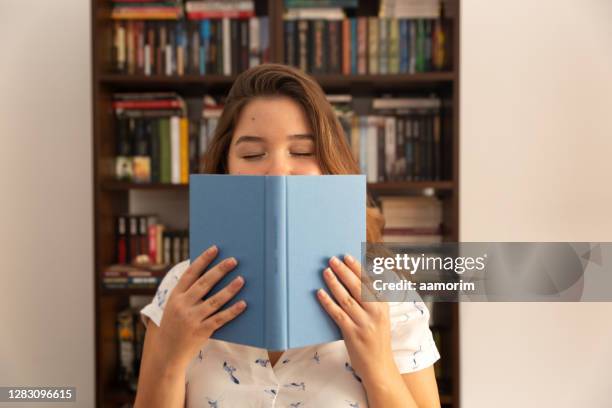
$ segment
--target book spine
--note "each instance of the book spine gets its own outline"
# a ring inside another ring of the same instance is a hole
[[[379,32],[378,39],[378,73],[383,74],[389,74],[388,65],[389,34],[388,27],[389,18],[379,18],[378,21],[378,28]]]
[[[241,50],[240,33],[240,29],[239,20],[235,19],[230,19],[230,35],[231,39],[230,43],[231,53],[231,72],[225,75],[236,74],[240,72],[240,54]]]
[[[298,55],[299,57],[297,63],[299,64],[299,68],[303,71],[306,72],[308,68],[308,29],[309,24],[307,20],[299,20],[298,23]]]
[[[350,29],[351,33],[350,34],[349,45],[350,51],[351,65],[350,74],[358,74],[358,56],[360,55],[357,43],[357,18],[350,18]]]
[[[148,240],[149,256],[152,263],[157,263],[157,250],[158,252],[157,243],[157,224],[149,224],[148,227]]]
[[[180,117],[174,116],[170,119],[171,135],[171,145],[170,149],[171,163],[171,184],[180,184]]]
[[[223,67],[222,74],[228,76],[232,75],[232,59],[231,50],[232,46],[231,42],[231,37],[230,20],[227,18],[222,18],[222,38],[223,60]]]
[[[350,44],[351,22],[348,18],[341,21],[342,32],[341,39],[342,63],[342,75],[351,75],[351,58],[350,51],[351,53]]]
[[[116,263],[122,264],[126,264],[128,260],[128,248],[127,217],[125,216],[117,216],[117,240],[116,259]]]
[[[259,23],[259,19],[256,17],[254,17],[249,20],[249,68],[254,67],[260,64],[260,45],[259,30],[260,32]]]
[[[368,41],[369,41],[368,24],[368,17],[357,17],[357,38],[355,42],[358,55],[357,60],[357,74],[364,75],[370,72],[368,68],[368,60],[370,51]]]
[[[287,277],[287,208],[286,202],[287,192],[287,177],[266,177],[264,186],[265,192],[265,217],[264,221],[265,229],[264,235],[265,266],[264,270],[266,274],[264,299],[266,300],[264,314],[264,322],[265,344],[268,349],[278,350],[287,349],[289,344],[289,334],[287,288],[289,283]]]
[[[188,184],[189,168],[189,136],[188,119],[183,116],[180,120],[180,184]]]
[[[260,35],[259,45],[260,63],[264,63],[269,62],[269,47],[268,28],[269,21],[267,16],[258,17],[259,21],[259,37]]]
[[[377,17],[368,17],[368,30],[367,34],[368,38],[368,74],[379,74],[379,23]]]
[[[170,120],[167,118],[163,118],[159,120],[159,128],[160,150],[160,179],[161,183],[171,183],[171,162],[170,151],[171,147],[170,138]]]

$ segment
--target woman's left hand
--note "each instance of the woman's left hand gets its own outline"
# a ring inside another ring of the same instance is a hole
[[[329,263],[330,267],[326,268],[323,273],[324,279],[332,294],[333,298],[323,289],[319,289],[317,293],[320,302],[326,311],[340,328],[351,360],[352,367],[365,385],[386,378],[393,373],[397,373],[391,347],[389,308],[386,302],[374,301],[366,302],[361,300],[361,264],[350,255],[346,255],[342,261],[336,257],[332,257]]]

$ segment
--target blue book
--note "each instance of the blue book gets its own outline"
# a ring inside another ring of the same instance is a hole
[[[200,39],[199,60],[200,74],[203,75],[207,74],[206,67],[208,63],[208,57],[210,45],[210,20],[204,20],[200,22]]]
[[[409,59],[408,55],[409,33],[408,21],[404,19],[399,20],[400,28],[400,73],[407,73],[408,71]]]
[[[237,267],[224,277],[206,297],[219,291],[238,275],[245,277],[245,286],[229,304],[244,298],[248,306],[242,314],[215,332],[212,338],[272,350],[283,350],[334,341],[342,338],[339,329],[320,304],[316,296],[316,289],[327,288],[321,273],[328,265],[329,258],[335,255],[341,259],[347,252],[359,259],[361,255],[361,243],[365,241],[365,216],[366,180],[364,175],[285,176],[251,176],[192,174],[189,181],[189,201],[190,261],[194,260],[207,248],[216,243],[220,253],[211,266],[232,255],[239,261]]]

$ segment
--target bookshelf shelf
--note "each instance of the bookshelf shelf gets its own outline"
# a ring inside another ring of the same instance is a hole
[[[135,183],[116,181],[108,181],[103,184],[103,189],[109,191],[118,191],[141,190],[155,190],[162,191],[167,190],[188,191],[188,184],[180,184],[158,183]]]
[[[455,74],[451,71],[444,71],[440,72],[431,72],[408,74],[371,75],[356,75],[324,74],[312,76],[327,90],[335,90],[350,89],[355,86],[377,89],[407,89],[440,88],[452,84],[455,79]],[[190,92],[198,92],[205,90],[224,88],[229,88],[236,76],[210,75],[193,75],[171,76],[157,75],[151,76],[112,74],[105,74],[100,76],[100,83],[117,90],[128,89],[146,89],[157,88],[181,90],[189,88]]]
[[[368,183],[367,187],[372,192],[382,192],[389,191],[393,192],[410,191],[416,191],[430,188],[443,191],[449,191],[454,189],[454,183],[451,181],[388,181],[390,182]],[[188,191],[188,184],[148,183],[134,183],[115,181],[110,181],[103,184],[104,190],[111,191],[146,190],[156,190],[161,191],[165,190],[182,191]]]
[[[114,23],[109,17],[112,4],[105,0],[91,0],[92,42],[94,229],[95,261],[93,267],[95,277],[96,407],[130,407],[136,396],[118,383],[117,313],[129,306],[132,295],[154,296],[156,289],[150,288],[126,289],[108,289],[103,286],[103,269],[115,262],[115,233],[114,216],[130,212],[135,196],[148,196],[147,209],[149,204],[162,206],[160,213],[173,211],[187,196],[188,184],[134,183],[114,180],[114,158],[117,140],[111,103],[114,92],[156,92],[173,91],[188,99],[199,99],[206,94],[226,94],[237,76],[213,75],[154,75],[150,76],[119,74],[110,70]],[[444,23],[448,30],[445,42],[448,47],[449,64],[445,70],[410,74],[360,75],[318,74],[313,76],[327,93],[341,93],[363,98],[377,97],[386,94],[402,97],[425,96],[434,93],[441,99],[441,154],[442,160],[441,181],[391,181],[368,184],[368,190],[373,196],[392,195],[414,195],[427,189],[433,189],[443,205],[443,239],[450,242],[459,240],[459,106],[460,79],[459,70],[460,0],[440,0],[446,11]],[[442,407],[456,408],[460,406],[459,309],[456,303],[439,304],[442,318],[433,322],[443,332],[444,340],[440,352],[446,372],[438,381]],[[284,1],[280,0],[255,0],[256,15],[269,17],[270,41],[270,62],[284,62],[285,40],[283,30]],[[359,7],[349,15],[371,17],[376,16],[381,1],[359,1]],[[130,191],[150,191],[155,193],[129,194]],[[167,196],[170,201],[162,203],[160,198]]]
[[[388,181],[390,182],[368,183],[368,190],[372,192],[381,192],[390,191],[394,192],[399,191],[411,191],[422,190],[430,188],[437,190],[441,190],[445,191],[454,189],[454,183],[451,181]]]

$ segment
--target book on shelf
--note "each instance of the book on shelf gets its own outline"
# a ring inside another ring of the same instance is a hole
[[[146,329],[140,318],[139,310],[150,301],[150,297],[146,296],[130,296],[129,301],[129,306],[116,312],[115,316],[116,334],[115,343],[117,348],[116,351],[116,372],[114,385],[131,393],[135,392],[137,387],[138,378],[140,371],[144,346],[144,340]]]
[[[321,307],[315,295],[317,289],[323,287],[322,272],[331,256],[341,256],[347,253],[359,258],[361,251],[361,244],[365,239],[365,177],[360,175],[288,176],[246,176],[195,174],[190,176],[189,218],[190,244],[190,257],[192,261],[213,244],[218,246],[220,253],[211,266],[228,256],[234,256],[238,261],[237,267],[223,278],[206,297],[210,297],[228,283],[238,274],[244,276],[246,283],[238,296],[248,303],[247,309],[234,320],[214,333],[212,338],[275,350],[299,347],[337,340],[341,337],[337,327]],[[232,219],[232,228],[228,228],[227,219]],[[313,201],[322,204],[313,207]]]
[[[114,72],[124,74],[179,76],[188,74],[199,75],[235,75],[253,66],[270,61],[269,21],[267,16],[250,16],[246,18],[232,18],[228,15],[218,18],[206,17],[207,13],[196,12],[188,14],[188,18],[175,21],[137,20],[115,21],[113,25],[112,68]]]
[[[105,269],[102,274],[103,286],[109,289],[124,288],[148,288],[155,287],[163,277],[160,272],[166,271],[168,265],[175,264],[188,258],[189,250],[188,232],[186,230],[170,229],[158,221],[158,216],[149,214],[118,214],[115,219],[116,230],[115,237],[115,264]]]
[[[381,210],[385,219],[385,223],[383,231],[383,242],[390,242],[414,244],[424,244],[437,243],[442,241],[442,203],[436,196],[381,196],[379,198]]]
[[[362,173],[367,175],[367,181],[371,183],[390,181],[433,181],[442,179],[441,126],[441,101],[438,97],[416,98],[373,98],[366,110],[353,107],[352,95],[343,95],[341,100],[336,97],[328,98],[341,124],[354,156]],[[359,102],[363,106],[363,100]],[[358,114],[359,109],[362,113]]]
[[[188,175],[196,161],[190,155],[189,146],[197,135],[189,133],[189,124],[186,115],[185,101],[176,93],[114,93],[112,106],[115,114],[117,132],[116,143],[116,158],[115,175],[118,180],[139,183],[161,183],[184,184],[188,182]]]
[[[323,9],[317,14],[306,8],[298,11],[292,10],[286,13],[283,21],[285,44],[284,63],[298,67],[313,74],[340,74],[347,75],[419,73],[444,70],[448,66],[445,49],[445,27],[440,19],[434,19],[363,16],[346,18],[340,8],[336,14],[333,9]]]

